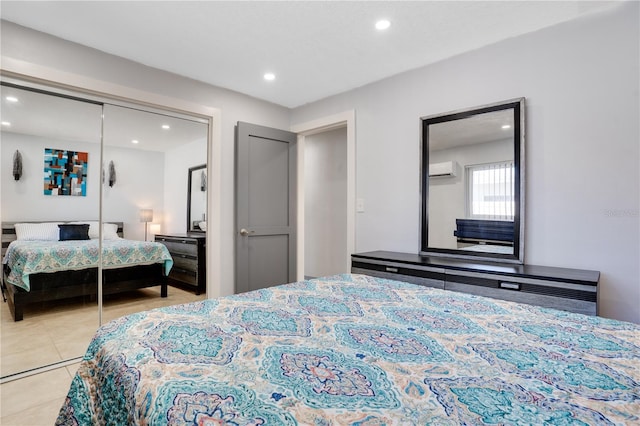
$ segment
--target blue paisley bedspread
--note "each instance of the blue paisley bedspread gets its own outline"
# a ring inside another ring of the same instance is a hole
[[[57,425],[124,424],[157,425],[443,425],[466,424],[602,425],[640,424],[640,326],[632,324],[358,275],[342,275],[299,282],[222,298],[142,312],[107,323],[97,331],[79,367],[57,421]]]
[[[29,291],[30,287],[29,275],[39,273],[49,273],[67,270],[77,270],[98,267],[99,257],[98,240],[42,241],[21,241],[17,240],[10,243],[2,263],[9,265],[10,271],[7,277],[7,282]],[[102,264],[104,269],[110,269],[138,265],[145,265],[163,262],[166,276],[173,266],[173,260],[166,246],[160,243],[120,239],[115,240],[104,240],[102,244]]]

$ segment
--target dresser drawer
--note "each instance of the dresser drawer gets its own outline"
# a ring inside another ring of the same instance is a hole
[[[196,259],[198,252],[198,248],[197,241],[186,239],[177,239],[162,237],[157,237],[156,241],[161,243],[166,246],[170,253],[183,254],[192,256]]]
[[[198,259],[192,256],[176,253],[172,253],[171,252],[174,264],[174,268],[176,268],[190,271],[197,272],[198,268]]]
[[[561,297],[503,289],[486,287],[474,285],[451,282],[446,282],[446,290],[456,291],[509,301],[533,305],[562,310],[589,315],[596,315],[596,301],[591,301],[579,300]]]
[[[357,268],[352,268],[352,273],[357,274],[362,274],[380,278],[410,283],[424,286],[428,287],[432,287],[442,289],[444,288],[444,282],[440,280],[436,280],[432,279],[396,274],[380,271],[363,269]]]
[[[178,281],[196,286],[198,285],[198,281],[197,272],[173,267],[169,275],[169,278]]]
[[[508,277],[492,274],[461,271],[451,271],[446,274],[445,289],[505,300],[580,313],[590,315],[596,315],[597,301],[597,290],[594,286],[550,280],[543,280],[520,277]]]
[[[380,262],[372,261],[370,262],[352,261],[352,273],[358,273],[388,279],[407,282],[415,284],[443,289],[444,287],[444,271],[438,268],[422,267],[410,268],[390,262]]]
[[[475,262],[469,259],[462,259],[443,257],[432,257],[419,254],[378,251],[356,254],[352,254],[352,272],[413,283],[510,301],[546,307],[590,315],[598,315],[598,283],[600,274],[598,271],[522,264],[506,264],[491,262]]]

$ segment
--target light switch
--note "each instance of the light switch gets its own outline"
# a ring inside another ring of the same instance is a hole
[[[357,199],[356,208],[357,212],[359,212],[360,213],[365,211],[365,208],[364,203],[365,205],[364,199],[360,198]]]

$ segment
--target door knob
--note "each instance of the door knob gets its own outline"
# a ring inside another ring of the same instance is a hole
[[[248,236],[248,235],[253,233],[256,231],[250,231],[244,228],[242,228],[239,232],[241,236]]]

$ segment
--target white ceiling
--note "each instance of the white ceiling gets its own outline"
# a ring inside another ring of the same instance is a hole
[[[3,19],[160,69],[233,90],[291,108],[311,102],[502,40],[618,5],[619,1],[583,1],[243,1],[47,1],[43,2],[3,1],[0,14]],[[373,24],[382,17],[391,20],[391,27],[384,32],[377,31]],[[276,73],[276,81],[267,82],[261,77],[267,71]]]
[[[502,110],[473,115],[469,117],[447,121],[429,125],[429,150],[434,151],[501,140],[510,139],[512,145],[514,134],[514,115],[513,108]],[[501,126],[510,126],[506,129]]]
[[[502,40],[576,18],[581,15],[617,6],[619,1],[351,1],[196,1],[113,1],[27,2],[2,0],[0,14],[3,19],[148,65],[288,107],[296,107]],[[384,32],[377,31],[373,24],[382,17],[391,20],[391,27]],[[267,82],[261,78],[266,71],[277,75],[275,82]]]
[[[185,144],[206,140],[208,127],[206,123],[174,117],[163,114],[114,105],[105,105],[104,111],[101,105],[64,98],[12,87],[0,86],[0,116],[2,123],[2,131],[41,137],[50,140],[54,145],[56,141],[70,141],[96,143],[101,143],[102,116],[104,112],[104,145],[140,150],[165,152]],[[17,101],[8,101],[6,97],[14,97]],[[162,125],[168,125],[169,129],[164,129]],[[132,140],[137,140],[138,144],[133,144]]]

